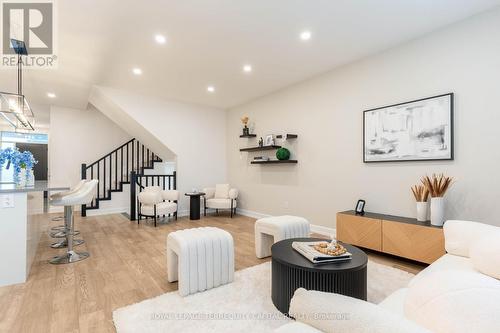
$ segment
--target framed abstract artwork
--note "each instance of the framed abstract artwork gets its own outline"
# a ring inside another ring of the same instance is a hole
[[[453,137],[453,123],[454,93],[441,95],[364,111],[363,116],[363,159],[364,163],[378,162],[420,161],[443,160],[453,160],[454,156]]]

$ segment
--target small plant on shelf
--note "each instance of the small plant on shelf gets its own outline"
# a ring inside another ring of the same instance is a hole
[[[241,119],[241,121],[244,126],[243,130],[243,134],[244,136],[248,136],[250,133],[249,134],[249,129],[247,125],[249,120],[249,117],[247,116],[243,116]]]

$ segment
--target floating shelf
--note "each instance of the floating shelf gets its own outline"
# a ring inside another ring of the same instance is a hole
[[[299,161],[295,160],[271,160],[267,161],[255,161],[249,162],[252,164],[288,164],[295,164]]]
[[[298,135],[296,134],[285,134],[285,138],[286,140],[289,139],[294,139],[298,137]],[[282,139],[283,137],[283,135],[277,135],[276,138]]]
[[[273,145],[271,146],[265,146],[259,147],[261,146],[255,147],[241,148],[240,151],[241,152],[261,151],[268,150],[272,150],[281,148],[281,146]]]
[[[267,161],[251,161],[251,164],[295,164],[299,162],[296,160],[269,160]]]
[[[247,135],[241,135],[238,137],[243,138],[251,138],[256,137],[256,134],[249,134]]]

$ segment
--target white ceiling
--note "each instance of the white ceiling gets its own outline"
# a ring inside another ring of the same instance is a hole
[[[31,70],[25,72],[25,94],[32,103],[41,105],[52,104],[85,109],[91,85],[96,84],[109,86],[164,98],[224,108],[232,107],[342,65],[381,51],[491,8],[500,5],[500,0],[240,0],[104,0],[58,1],[58,48],[59,66],[57,70]],[[16,80],[15,72],[2,70],[0,74],[0,90],[15,90]],[[312,39],[304,43],[297,37],[304,28],[312,32]],[[157,33],[163,33],[169,41],[164,45],[156,44],[153,36]],[[251,74],[242,74],[242,65],[250,63],[254,69]],[[132,67],[140,67],[143,71],[142,77],[131,74]],[[217,91],[210,95],[206,90],[207,85],[214,85]],[[57,99],[49,99],[46,95],[49,91],[57,94]]]

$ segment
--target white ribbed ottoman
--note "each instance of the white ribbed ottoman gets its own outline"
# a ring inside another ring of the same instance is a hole
[[[257,258],[262,258],[271,256],[271,246],[277,242],[285,239],[305,237],[309,237],[310,231],[310,225],[308,221],[302,217],[292,216],[278,216],[274,217],[269,217],[260,219],[255,222],[255,249]]]
[[[229,233],[221,229],[213,227],[204,227],[181,230],[170,233],[167,237],[167,274],[169,282],[179,281],[178,287],[180,296],[184,296],[216,287],[232,282],[234,277],[234,257],[233,238]]]

